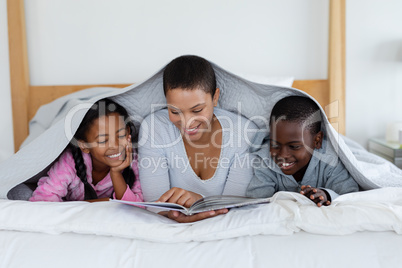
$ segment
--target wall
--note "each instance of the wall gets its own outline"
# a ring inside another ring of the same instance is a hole
[[[148,77],[173,58],[183,54],[197,54],[203,56],[232,71],[271,75],[290,75],[302,78],[324,78],[327,73],[327,24],[328,1],[318,0],[285,0],[277,1],[255,0],[248,1],[236,0],[209,0],[199,1],[177,0],[172,1],[92,0],[83,0],[76,2],[61,0],[28,0],[26,4],[28,50],[30,63],[31,81],[34,85],[102,83],[128,83],[140,81]],[[309,67],[305,68],[307,62]]]
[[[372,0],[347,0],[347,20],[346,73],[346,135],[366,146],[369,137],[385,137],[386,124],[397,121],[402,121],[402,18],[401,14],[402,6],[402,0],[386,0],[382,1]]]
[[[31,80],[33,85],[103,83],[128,83],[142,81],[175,56],[189,53],[201,55],[234,72],[251,73],[266,75],[291,75],[298,79],[313,79],[326,78],[327,30],[327,16],[328,2],[320,0],[246,1],[223,0],[219,1],[191,1],[132,1],[82,0],[78,2],[56,0],[29,0],[26,4],[28,40]],[[402,4],[400,0],[347,0],[346,62],[346,135],[366,146],[368,138],[384,136],[387,123],[402,120],[402,18],[400,14]],[[13,142],[9,74],[6,0],[0,0],[0,162],[13,154]],[[91,6],[97,6],[96,11],[92,10]]]
[[[248,1],[234,0],[210,0],[198,1],[176,0],[172,1],[92,0],[69,1],[61,0],[30,0],[25,2],[30,79],[32,85],[118,83],[128,83],[139,82],[147,78],[176,56],[184,54],[198,54],[233,72],[273,76],[293,76],[298,79],[315,79],[326,78],[327,70],[328,1],[318,0],[285,0],[277,1],[255,0]],[[2,134],[0,147],[4,152],[0,157],[0,161],[12,153],[12,136],[8,73],[8,61],[0,61],[1,73],[2,77],[0,95],[2,113],[1,129],[6,129]],[[8,59],[6,27],[6,0],[0,0],[1,36],[1,55]]]

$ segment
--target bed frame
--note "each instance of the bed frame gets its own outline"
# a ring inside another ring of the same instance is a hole
[[[103,86],[120,88],[128,86],[130,84],[88,85],[66,85],[44,86],[34,86],[30,85],[26,35],[25,23],[24,0],[7,0],[9,40],[10,75],[15,152],[17,151],[21,144],[28,135],[29,130],[28,127],[29,121],[35,114],[38,108],[42,105],[50,102],[57,98],[76,91],[87,88],[97,86]],[[295,80],[293,87],[303,90],[312,96],[324,107],[328,117],[335,128],[340,134],[345,134],[345,0],[330,0],[329,29],[328,76],[326,80]]]

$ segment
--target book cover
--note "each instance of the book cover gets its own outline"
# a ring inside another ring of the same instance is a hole
[[[179,211],[186,215],[191,215],[202,212],[227,208],[241,207],[246,206],[266,203],[270,203],[270,198],[252,198],[240,196],[224,195],[217,196],[211,196],[203,198],[195,202],[191,207],[187,208],[183,206],[174,203],[156,202],[136,202],[126,201],[122,200],[110,199],[110,201],[141,207],[150,207],[157,208],[163,210],[172,210]]]

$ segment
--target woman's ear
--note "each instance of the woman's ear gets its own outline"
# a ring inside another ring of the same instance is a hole
[[[88,147],[86,142],[82,140],[78,140],[77,143],[78,143],[78,147],[80,148],[82,152],[87,153],[91,152],[90,151]]]
[[[321,131],[317,133],[314,138],[314,143],[315,149],[320,149],[322,145],[323,136],[323,132]]]
[[[213,104],[215,108],[217,106],[220,94],[220,89],[218,88],[217,87],[213,98]]]

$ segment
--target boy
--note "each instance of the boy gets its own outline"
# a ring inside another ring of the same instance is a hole
[[[331,201],[340,194],[358,191],[358,185],[350,175],[340,160],[329,142],[324,139],[321,129],[321,116],[320,109],[314,101],[307,97],[291,96],[278,101],[271,112],[270,123],[271,134],[269,138],[269,147],[264,145],[254,153],[259,164],[254,171],[254,175],[245,194],[250,197],[269,197],[278,191],[288,191],[299,192],[314,201],[318,207],[325,205],[330,205]]]

